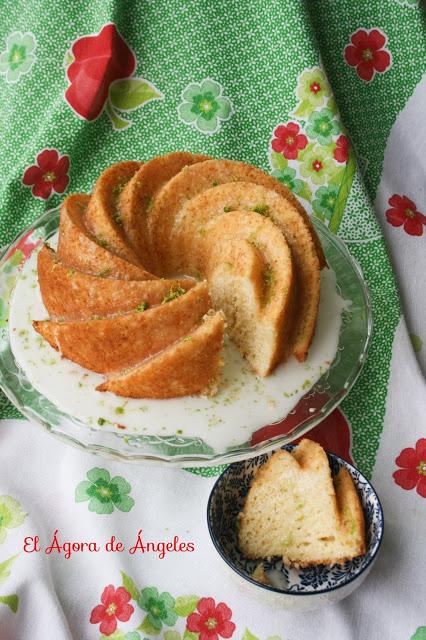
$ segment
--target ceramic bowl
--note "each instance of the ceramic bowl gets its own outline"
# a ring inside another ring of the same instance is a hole
[[[236,518],[242,507],[256,470],[267,461],[273,452],[250,459],[230,465],[218,479],[213,488],[208,502],[207,515],[209,532],[213,543],[219,555],[237,581],[241,589],[262,600],[267,599],[277,606],[296,611],[304,611],[313,610],[342,600],[362,584],[374,564],[382,541],[384,525],[383,514],[379,499],[374,489],[367,479],[353,466],[335,454],[327,453],[333,476],[343,467],[349,471],[353,479],[361,501],[365,519],[367,553],[363,556],[339,565],[323,565],[300,569],[285,566],[280,559],[273,559],[269,562],[264,561],[264,571],[271,585],[261,584],[253,579],[252,575],[259,562],[246,559],[238,549],[236,535]],[[295,446],[287,445],[282,448],[291,451]]]

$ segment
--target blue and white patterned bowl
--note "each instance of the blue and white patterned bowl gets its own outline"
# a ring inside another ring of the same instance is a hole
[[[286,566],[278,559],[263,563],[265,571],[271,585],[265,585],[253,580],[252,575],[259,561],[247,560],[240,552],[237,545],[237,533],[236,518],[242,508],[256,469],[265,463],[273,453],[271,453],[230,465],[217,480],[210,495],[207,508],[207,517],[210,536],[216,549],[229,568],[243,590],[250,590],[251,594],[271,601],[286,608],[298,611],[312,610],[341,600],[361,585],[371,569],[379,550],[383,535],[384,522],[382,508],[378,497],[368,480],[354,467],[335,454],[328,453],[331,470],[334,476],[342,466],[350,472],[360,497],[366,524],[366,540],[367,552],[365,556],[346,562],[342,565],[317,566],[303,569],[297,569]],[[295,446],[289,445],[282,448],[291,451]]]

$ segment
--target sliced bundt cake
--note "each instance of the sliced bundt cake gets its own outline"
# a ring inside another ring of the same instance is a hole
[[[205,316],[200,324],[185,336],[170,345],[160,353],[145,360],[142,364],[134,366],[118,375],[112,377],[96,388],[100,391],[108,391],[124,397],[166,399],[192,394],[215,395],[223,362],[221,356],[224,331],[224,317],[222,312],[216,312]]]
[[[319,297],[319,272],[326,260],[308,216],[291,193],[279,182],[255,167],[239,162],[209,159],[205,156],[183,152],[174,152],[142,164],[138,162],[116,163],[102,173],[95,186],[93,197],[75,193],[62,203],[57,254],[45,246],[39,254],[38,268],[41,293],[51,320],[34,322],[35,329],[66,357],[91,370],[114,375],[105,384],[105,389],[121,389],[116,393],[154,393],[151,381],[167,369],[170,378],[161,391],[164,397],[200,392],[208,385],[204,377],[184,384],[185,372],[173,371],[171,367],[194,348],[185,336],[195,337],[194,370],[209,353],[207,335],[219,336],[220,318],[198,325],[212,304],[205,281],[196,285],[183,275],[207,279],[215,309],[224,311],[230,335],[255,372],[265,377],[292,352],[301,362],[305,359],[314,333]],[[216,355],[212,370],[218,370]]]
[[[110,277],[108,270],[93,276],[72,268],[60,260],[52,249],[45,245],[38,254],[38,273],[41,295],[51,320],[78,320],[90,318],[94,316],[105,316],[120,312],[143,311],[161,303],[171,290],[188,290],[194,286],[195,281],[187,279],[183,280],[164,280],[160,279],[139,281],[122,280]]]
[[[289,339],[293,325],[294,307],[294,283],[291,253],[283,235],[270,220],[253,211],[232,211],[212,220],[205,226],[205,233],[200,241],[201,249],[201,267],[203,276],[207,278],[214,307],[224,311],[230,336],[256,373],[261,376],[267,376],[279,362],[289,354]],[[237,254],[237,248],[245,245],[252,252],[257,260],[254,271],[242,271],[238,261],[242,254]],[[261,296],[256,295],[256,282],[261,285]]]
[[[99,242],[85,227],[83,217],[91,197],[84,194],[73,194],[66,197],[61,206],[59,234],[57,256],[71,267],[95,275],[108,271],[109,276],[129,280],[143,280],[156,278],[141,266],[137,266],[121,258],[110,251],[106,243],[99,244]]]
[[[186,203],[176,219],[170,242],[174,248],[175,270],[180,272],[188,256],[193,257],[197,252],[199,234],[204,231],[209,220],[226,212],[243,209],[257,212],[271,220],[283,233],[291,249],[297,282],[297,318],[292,339],[293,345],[292,350],[296,358],[303,362],[306,358],[315,330],[320,294],[320,266],[313,238],[302,218],[294,207],[290,207],[280,194],[263,186],[251,183],[235,182],[225,184],[206,190]]]
[[[47,320],[33,322],[34,329],[47,340],[52,347],[59,351],[61,355],[86,368],[99,373],[119,372],[166,348],[170,343],[188,334],[192,329],[211,308],[211,302],[206,282],[201,282],[188,291],[177,289],[171,289],[160,305],[145,310],[139,309],[129,313],[112,315],[73,322],[58,322]]]

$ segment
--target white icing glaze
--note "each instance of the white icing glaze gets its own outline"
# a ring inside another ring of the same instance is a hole
[[[194,397],[166,400],[141,400],[120,398],[110,393],[102,393],[94,390],[105,378],[61,357],[32,327],[31,320],[48,318],[48,314],[41,299],[36,273],[36,251],[24,266],[14,292],[10,316],[10,332],[11,346],[16,360],[33,386],[63,411],[79,419],[91,427],[109,431],[118,431],[117,424],[124,425],[129,433],[164,436],[177,434],[186,437],[200,437],[217,451],[245,443],[258,428],[281,420],[294,408],[299,400],[315,383],[329,367],[336,354],[341,323],[341,312],[348,304],[337,294],[335,273],[325,268],[321,276],[321,299],[316,333],[306,362],[302,364],[293,359],[279,366],[267,379],[260,379],[250,372],[247,365],[231,342],[226,340],[224,352],[225,365],[218,395],[213,398]]]

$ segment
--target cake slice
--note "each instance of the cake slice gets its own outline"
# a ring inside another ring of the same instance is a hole
[[[126,161],[113,164],[103,171],[96,182],[91,198],[84,216],[84,222],[89,231],[101,242],[106,242],[110,251],[136,265],[141,265],[140,261],[136,253],[128,243],[123,232],[119,202],[120,194],[128,182],[140,167],[141,162]]]
[[[205,231],[200,241],[200,254],[201,272],[208,281],[214,307],[224,311],[229,334],[254,371],[262,377],[267,376],[277,364],[289,355],[289,342],[294,320],[294,285],[292,257],[284,236],[270,220],[253,211],[232,211],[210,221],[205,227]],[[255,261],[251,264],[247,260],[246,252],[250,252]]]
[[[249,559],[257,559],[281,556],[285,564],[303,567],[319,564],[343,563],[365,553],[365,529],[363,513],[359,498],[349,472],[343,467],[336,477],[332,478],[327,456],[320,445],[305,438],[292,453],[280,449],[259,469],[253,481],[238,520],[238,541],[241,552]]]
[[[109,391],[120,396],[136,398],[150,398],[163,399],[199,394],[213,396],[216,392],[223,361],[221,357],[224,331],[224,317],[221,311],[205,316],[202,322],[192,330],[184,337],[172,344],[163,351],[138,365],[110,378],[96,389],[100,391]]]
[[[163,185],[184,167],[207,159],[209,157],[199,154],[194,154],[187,152],[173,152],[162,156],[156,157],[143,164],[126,185],[120,195],[119,202],[120,219],[125,233],[135,251],[142,259],[144,264],[150,268],[152,260],[148,235],[147,219],[154,196]]]
[[[321,268],[326,265],[324,254],[318,238],[308,215],[292,193],[279,181],[255,167],[236,161],[211,159],[188,166],[167,182],[154,199],[148,216],[148,227],[151,243],[157,256],[157,265],[158,273],[165,275],[176,272],[173,259],[175,254],[172,239],[176,221],[179,217],[180,211],[186,202],[203,191],[224,183],[235,182],[246,182],[258,184],[275,191],[284,198],[288,207],[299,217],[310,235],[315,246]]]
[[[110,252],[105,241],[101,246],[96,238],[90,234],[84,224],[83,217],[90,200],[90,196],[83,194],[73,194],[66,197],[61,205],[60,216],[59,236],[57,252],[58,257],[70,266],[90,274],[95,275],[107,271],[109,276],[129,280],[138,280],[155,279],[153,275],[141,267],[131,263]]]
[[[165,280],[161,279],[137,281],[111,278],[107,269],[94,276],[72,268],[60,260],[51,248],[45,245],[40,251],[37,258],[38,280],[43,301],[51,320],[79,320],[93,317],[138,310],[145,310],[161,303],[171,290],[189,290],[196,283],[192,280]]]
[[[172,235],[176,270],[181,271],[185,261],[196,256],[199,244],[198,239],[201,230],[205,229],[210,219],[223,215],[224,211],[243,210],[255,211],[268,218],[282,231],[291,249],[297,284],[297,317],[292,338],[292,352],[299,361],[305,361],[315,331],[320,295],[320,266],[314,241],[303,219],[295,208],[288,206],[288,202],[278,193],[261,185],[244,182],[233,182],[216,186],[203,192],[190,200],[181,210]]]
[[[141,309],[130,313],[110,315],[81,321],[61,322],[46,320],[33,322],[34,329],[54,348],[64,357],[86,368],[99,373],[109,373],[121,371],[136,364],[162,350],[171,343],[188,334],[194,325],[198,323],[211,307],[211,302],[206,282],[201,282],[186,292],[182,289],[171,289],[159,305],[146,310]]]

